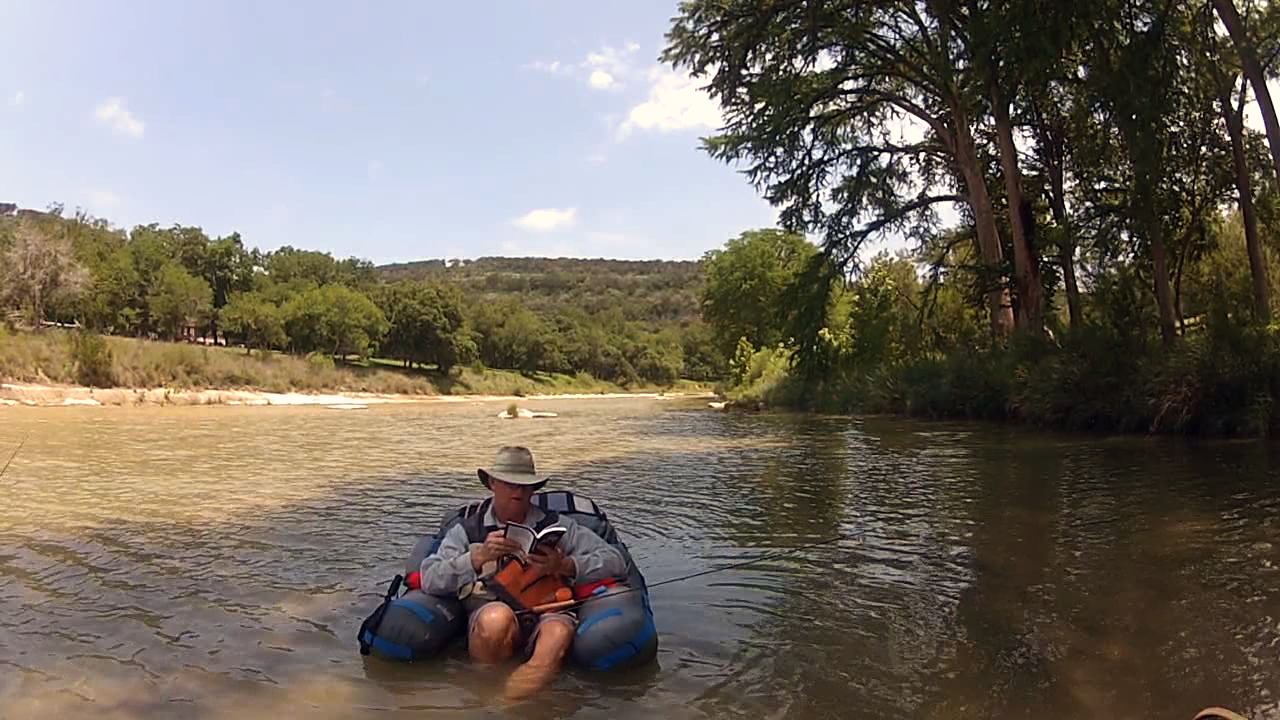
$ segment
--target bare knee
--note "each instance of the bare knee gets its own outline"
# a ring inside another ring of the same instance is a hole
[[[537,666],[550,667],[555,667],[559,665],[570,648],[574,635],[574,629],[570,624],[562,622],[547,622],[540,628],[529,663]]]
[[[480,660],[494,662],[505,659],[513,654],[518,627],[516,617],[511,608],[501,603],[491,603],[478,610],[469,640],[470,652],[472,656]]]

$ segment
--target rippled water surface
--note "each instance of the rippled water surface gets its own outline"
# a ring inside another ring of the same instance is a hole
[[[1223,705],[1259,717],[1276,717],[1280,689],[1279,454],[1259,444],[1053,436],[982,426],[718,413],[693,400],[591,399],[529,403],[560,418],[510,421],[495,418],[505,403],[437,403],[340,410],[313,408],[0,408],[0,464],[28,430],[30,439],[0,482],[0,718],[611,718],[1188,718],[1207,705]],[[494,707],[488,692],[502,682],[455,654],[424,666],[396,665],[359,656],[354,633],[419,535],[433,530],[443,512],[483,494],[473,472],[503,443],[528,444],[559,485],[589,496],[606,508],[651,583],[842,534],[848,538],[818,549],[654,589],[652,600],[662,642],[656,665],[642,672],[602,678],[574,671],[557,678],[536,706]]]

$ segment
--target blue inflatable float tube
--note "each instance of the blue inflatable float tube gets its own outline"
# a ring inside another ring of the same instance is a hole
[[[585,669],[605,671],[638,667],[652,661],[657,655],[658,639],[645,579],[603,511],[590,499],[565,491],[537,492],[531,501],[541,509],[568,516],[623,553],[629,571],[623,583],[598,588],[577,608],[578,626],[570,652],[572,664]],[[465,635],[465,613],[461,601],[408,589],[401,595],[401,576],[396,576],[378,608],[362,623],[358,636],[361,653],[395,661],[422,661],[434,658]],[[481,507],[482,501],[461,508],[445,516],[435,534],[419,539],[405,561],[405,578],[418,570],[423,559],[432,552],[452,526]]]

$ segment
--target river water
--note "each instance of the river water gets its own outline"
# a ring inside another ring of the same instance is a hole
[[[661,718],[1189,718],[1204,706],[1223,705],[1258,718],[1280,716],[1280,482],[1280,454],[1262,444],[1053,435],[983,425],[925,424],[897,420],[725,414],[692,400],[592,399],[526,403],[559,418],[502,421],[502,402],[421,403],[340,410],[315,407],[64,408],[0,410],[0,454],[29,432],[29,440],[0,482],[0,718]],[[615,677],[567,671],[533,705],[499,708],[488,699],[497,679],[456,654],[425,666],[398,665],[359,656],[354,634],[419,534],[433,530],[443,512],[483,494],[473,471],[502,443],[528,444],[559,486],[592,497],[609,513],[651,583],[842,534],[848,538],[821,548],[652,590],[661,647],[654,667]]]

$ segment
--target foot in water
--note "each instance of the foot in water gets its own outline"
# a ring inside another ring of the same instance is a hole
[[[530,659],[515,670],[508,679],[501,700],[506,704],[515,703],[526,699],[541,688],[558,673],[574,636],[574,628],[566,623],[555,622],[545,624],[540,630]]]
[[[1248,720],[1245,717],[1225,708],[1217,707],[1210,707],[1203,710],[1195,716],[1194,720]]]

